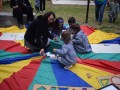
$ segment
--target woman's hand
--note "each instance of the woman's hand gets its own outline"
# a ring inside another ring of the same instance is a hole
[[[58,38],[56,37],[54,37],[53,40],[58,40]]]
[[[41,49],[40,51],[40,55],[42,55],[43,57],[44,53],[44,49]]]
[[[54,37],[53,39],[56,43],[57,42],[59,41],[58,38],[58,37]]]

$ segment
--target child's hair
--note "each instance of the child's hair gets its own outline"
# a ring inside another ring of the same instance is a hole
[[[71,38],[69,31],[68,30],[63,32],[62,33],[61,37],[65,44],[68,44],[70,42]]]
[[[78,33],[80,30],[80,25],[76,23],[72,26],[73,30],[76,30]]]
[[[55,21],[55,25],[58,29],[59,25],[59,23],[63,23],[64,25],[64,21],[62,17],[57,17]],[[60,28],[63,28],[63,24],[62,27]]]
[[[74,17],[70,17],[68,20],[69,25],[71,23],[76,23],[76,19]]]

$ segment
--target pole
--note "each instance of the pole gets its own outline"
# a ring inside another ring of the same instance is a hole
[[[89,6],[90,0],[88,0],[87,3],[87,7],[86,18],[86,24],[88,22],[88,18],[89,10]]]

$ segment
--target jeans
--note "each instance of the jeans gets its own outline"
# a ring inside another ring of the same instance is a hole
[[[96,4],[95,7],[95,13],[96,21],[98,21],[102,22],[104,11],[106,4]]]

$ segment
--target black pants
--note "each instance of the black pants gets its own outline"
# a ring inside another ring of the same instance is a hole
[[[27,16],[27,21],[33,21],[33,8],[28,6],[27,7],[21,8],[17,7],[19,8],[13,9],[13,16],[17,18],[18,24],[23,24],[23,14],[26,14]]]
[[[45,5],[46,1],[44,0],[40,0],[40,11],[41,11],[45,10]]]

